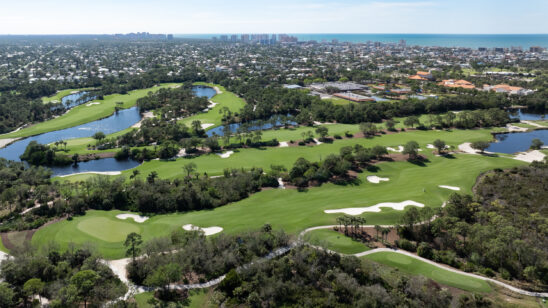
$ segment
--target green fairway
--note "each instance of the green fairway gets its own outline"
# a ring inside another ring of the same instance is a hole
[[[94,217],[92,218],[84,219],[78,223],[77,228],[81,231],[100,240],[107,242],[120,242],[125,240],[128,234],[140,231],[139,227],[127,222],[118,221],[104,217]]]
[[[487,293],[493,290],[487,282],[476,278],[470,277],[439,268],[433,265],[405,255],[391,252],[379,252],[362,257],[388,266],[397,268],[408,273],[415,275],[421,275],[431,279],[441,284],[461,289],[466,291]]]
[[[245,106],[245,101],[234,93],[226,91],[226,90],[223,86],[207,83],[199,82],[194,85],[199,85],[211,87],[217,87],[222,93],[214,96],[211,101],[218,104],[207,112],[197,114],[183,119],[178,122],[183,123],[188,126],[194,121],[197,120],[201,121],[202,124],[213,124],[215,125],[210,127],[218,126],[222,124],[222,114],[218,112],[224,107],[227,107],[230,111],[235,112],[239,112],[239,110]]]
[[[470,193],[476,178],[481,172],[496,168],[507,168],[525,163],[512,159],[461,154],[451,158],[430,156],[431,162],[421,166],[407,162],[391,162],[378,165],[380,169],[375,173],[367,171],[359,174],[360,185],[345,185],[325,184],[321,187],[309,188],[305,193],[292,189],[275,189],[256,193],[243,200],[211,210],[196,211],[181,214],[157,215],[139,225],[129,220],[124,222],[139,227],[145,241],[155,237],[169,235],[172,230],[178,229],[187,223],[202,227],[221,226],[227,234],[258,228],[267,223],[278,229],[294,234],[310,227],[335,224],[339,214],[326,214],[323,210],[353,207],[367,207],[383,202],[400,202],[406,200],[412,200],[433,208],[439,208],[453,191],[437,187],[439,185],[460,186],[462,193]],[[64,221],[50,225],[37,231],[32,240],[33,244],[43,245],[52,240],[65,247],[70,242],[80,243],[94,242],[106,258],[120,258],[124,256],[124,248],[121,241],[116,243],[98,239],[78,229],[78,225],[81,221],[95,217],[107,217],[111,223],[120,221],[115,218],[119,211],[89,211],[84,217],[77,217],[72,221]],[[398,222],[403,212],[384,207],[380,213],[363,213],[367,224],[393,224]],[[391,180],[380,184],[371,184],[365,179],[369,175],[377,175]],[[174,173],[181,174],[183,170],[173,162],[167,164],[175,168]],[[278,158],[271,163],[282,163]],[[201,168],[208,165],[197,164]],[[100,228],[108,228],[104,223]]]
[[[83,124],[107,117],[113,114],[118,103],[122,103],[122,108],[128,108],[134,106],[138,98],[143,97],[149,92],[153,92],[163,88],[172,86],[175,84],[162,84],[161,86],[131,91],[127,94],[114,94],[105,96],[103,100],[94,100],[100,104],[91,105],[85,104],[80,105],[71,109],[66,113],[58,117],[48,121],[39,123],[12,133],[1,135],[0,138],[7,138],[26,137],[40,134],[52,131],[59,130]]]
[[[331,229],[319,229],[307,233],[306,237],[309,243],[315,245],[322,246],[330,250],[346,254],[353,254],[369,250],[369,247],[365,246],[365,244],[350,238],[338,232]]]
[[[140,173],[140,177],[145,178],[150,172],[155,171],[163,178],[174,178],[183,175],[182,166],[192,161],[196,164],[200,173],[206,172],[210,175],[221,175],[226,168],[242,168],[261,167],[267,171],[272,164],[284,166],[290,168],[297,159],[302,157],[312,161],[318,161],[330,154],[338,153],[341,147],[359,144],[365,147],[372,147],[376,145],[395,147],[402,145],[411,140],[417,141],[423,150],[422,154],[431,155],[432,150],[425,147],[438,138],[455,147],[462,143],[492,139],[489,129],[472,130],[434,131],[412,131],[367,139],[363,138],[356,138],[337,140],[330,144],[323,144],[316,146],[300,146],[294,147],[258,149],[238,149],[228,158],[221,158],[216,154],[203,155],[194,159],[183,158],[172,161],[160,161],[156,160],[147,162],[136,168]],[[298,134],[299,130],[292,131],[282,130],[279,134]],[[121,173],[128,177],[132,171],[126,171]]]

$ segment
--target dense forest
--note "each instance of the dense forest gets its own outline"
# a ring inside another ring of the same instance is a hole
[[[63,251],[51,247],[46,251],[33,251],[29,248],[12,252],[15,257],[2,262],[0,274],[3,281],[0,285],[0,307],[36,307],[41,297],[49,299],[51,307],[77,307],[80,303],[98,306],[108,301],[114,300],[124,295],[128,288],[114,274],[109,267],[99,260],[99,257],[90,250],[85,248],[73,248]]]
[[[506,280],[516,279],[527,283],[525,287],[536,289],[545,288],[548,283],[548,220],[546,204],[548,197],[548,163],[535,162],[529,166],[519,167],[504,171],[498,170],[485,174],[475,188],[476,196],[454,194],[440,213],[438,218],[430,223],[417,226],[412,225],[421,220],[421,215],[415,208],[407,211],[402,221],[403,225],[399,232],[404,239],[416,241],[416,249],[419,255],[470,271],[477,271],[489,276],[497,276]],[[411,245],[411,249],[415,250],[415,245]]]

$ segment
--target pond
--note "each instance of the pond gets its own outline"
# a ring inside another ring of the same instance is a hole
[[[79,105],[86,103],[95,99],[95,96],[88,96],[89,92],[83,91],[84,92],[79,92],[71,94],[64,96],[61,100],[61,104],[56,104],[50,108],[53,110],[64,108],[68,110]]]
[[[275,127],[280,127],[285,125],[283,121],[278,117],[275,116],[270,120],[264,121],[254,121],[247,124],[248,131],[263,130],[271,129]],[[218,136],[225,136],[223,131],[225,127],[224,125],[210,129],[205,133],[209,136],[213,136],[214,133]],[[239,128],[244,126],[246,124],[240,123],[235,123],[229,125],[231,132],[233,133],[237,132]],[[289,120],[288,119],[285,123],[289,125],[296,125],[299,123]],[[271,120],[276,119],[275,122]]]
[[[36,141],[41,144],[49,144],[58,141],[92,136],[97,132],[102,132],[108,135],[128,128],[140,121],[142,117],[137,107],[121,110],[109,117],[77,126],[61,130],[46,133],[26,138],[13,143],[4,148],[0,149],[0,156],[9,160],[20,161],[20,157],[24,152],[28,144],[32,141]],[[121,171],[133,168],[139,165],[139,162],[131,160],[122,160],[118,161],[113,158],[105,158],[107,159],[93,160],[85,162],[80,162],[78,166],[54,167],[51,168],[55,176],[94,171],[96,172],[117,171]],[[217,93],[214,88],[202,86],[195,86],[192,90],[196,96],[211,98]],[[63,97],[63,103],[77,101],[84,97],[86,92],[80,92]]]
[[[496,134],[495,137],[498,142],[493,142],[487,150],[487,151],[494,152],[502,153],[511,154],[518,152],[522,152],[528,150],[530,146],[533,139],[540,139],[546,146],[548,143],[548,130],[535,130],[535,131],[520,133]]]
[[[205,86],[195,86],[192,88],[193,94],[199,97],[206,97],[207,99],[211,99],[212,97],[216,95],[216,90],[213,88]]]
[[[544,120],[548,119],[544,113],[534,113],[522,112],[522,110],[518,108],[517,112],[510,112],[510,116],[515,119],[518,119],[527,121],[531,121]]]

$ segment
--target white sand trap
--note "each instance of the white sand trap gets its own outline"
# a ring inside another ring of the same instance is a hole
[[[461,151],[465,153],[472,154],[478,154],[479,151],[474,149],[471,147],[471,143],[464,143],[460,145],[459,144],[458,149]],[[484,151],[485,154],[493,154],[493,152]]]
[[[206,129],[210,127],[214,126],[214,124],[207,123],[205,124],[201,124],[201,128],[204,129]]]
[[[212,102],[214,101],[209,100],[208,109],[211,109],[215,107],[218,103]]]
[[[218,155],[222,158],[228,158],[233,154],[235,153],[232,151],[227,151],[227,152],[220,154],[221,153],[216,154]]]
[[[141,216],[134,214],[119,214],[115,217],[122,220],[131,219],[138,223],[142,223],[149,219],[149,217],[145,216]]]
[[[154,116],[153,112],[144,112],[143,115],[142,119],[138,122],[131,126],[133,128],[140,128],[142,124],[142,122],[146,119],[154,117]]]
[[[288,147],[289,145],[287,144],[289,143],[284,141],[279,143],[279,147]]]
[[[111,176],[116,175],[120,175],[121,171],[102,172],[89,171],[91,172],[84,172],[71,174],[59,176],[59,177],[64,178],[62,177],[67,177],[77,175],[90,174],[105,175],[109,175]]]
[[[221,227],[215,226],[206,228],[202,228],[195,226],[191,224],[186,224],[188,225],[184,225],[182,228],[187,231],[202,231],[207,236],[219,233],[223,231],[223,228]]]
[[[223,93],[220,89],[219,87],[215,86],[214,89],[216,92],[216,94],[222,94]]]
[[[397,203],[389,202],[380,203],[373,206],[368,207],[354,208],[347,208],[332,210],[324,210],[325,213],[330,214],[337,213],[341,213],[355,216],[356,215],[360,215],[365,212],[381,212],[381,208],[384,207],[391,208],[395,210],[400,210],[398,211],[404,210],[405,207],[410,205],[420,207],[424,207],[424,204],[409,200]]]
[[[314,138],[313,140],[315,141],[317,145],[323,144],[323,142],[320,142],[318,139]]]
[[[282,178],[278,178],[278,182],[279,186],[278,188],[282,189],[286,189],[285,188]]]
[[[403,152],[404,148],[404,147],[400,145],[397,149],[391,147],[387,147],[388,152],[389,151],[398,152]]]
[[[431,144],[427,144],[426,148],[427,147],[429,149],[436,149],[436,148],[435,146]],[[445,145],[445,149],[449,149],[450,147],[449,145]]]
[[[439,185],[438,187],[451,190],[455,191],[459,191],[461,190],[460,187],[451,186],[445,185]]]
[[[186,152],[186,148],[185,150],[184,148],[180,150],[176,157],[178,158],[181,157],[185,157],[187,155]]]
[[[528,128],[520,127],[509,124],[507,124],[506,127],[509,132],[524,132],[528,131]]]
[[[384,178],[376,176],[367,176],[367,181],[369,181],[369,182],[377,184],[381,182],[382,181],[389,181],[389,178]]]
[[[100,103],[98,102],[92,102],[85,105],[88,107],[89,107],[93,105],[100,105]]]
[[[543,161],[546,156],[545,154],[537,150],[532,151],[520,153],[515,156],[514,159],[530,163],[534,161]]]
[[[6,146],[19,139],[21,138],[9,138],[7,139],[0,139],[0,149],[5,147]]]

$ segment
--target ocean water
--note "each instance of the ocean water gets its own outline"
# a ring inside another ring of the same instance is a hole
[[[331,42],[334,38],[340,42],[363,43],[370,41],[374,42],[393,43],[397,43],[401,40],[405,40],[408,46],[412,46],[416,45],[421,46],[458,47],[478,48],[483,47],[491,48],[498,47],[509,48],[513,46],[519,46],[526,49],[532,46],[539,46],[548,48],[548,34],[288,34],[296,37],[301,41],[305,41],[314,40],[318,42],[326,41]],[[176,34],[175,37],[181,38],[210,39],[213,37],[218,37],[222,34]]]

